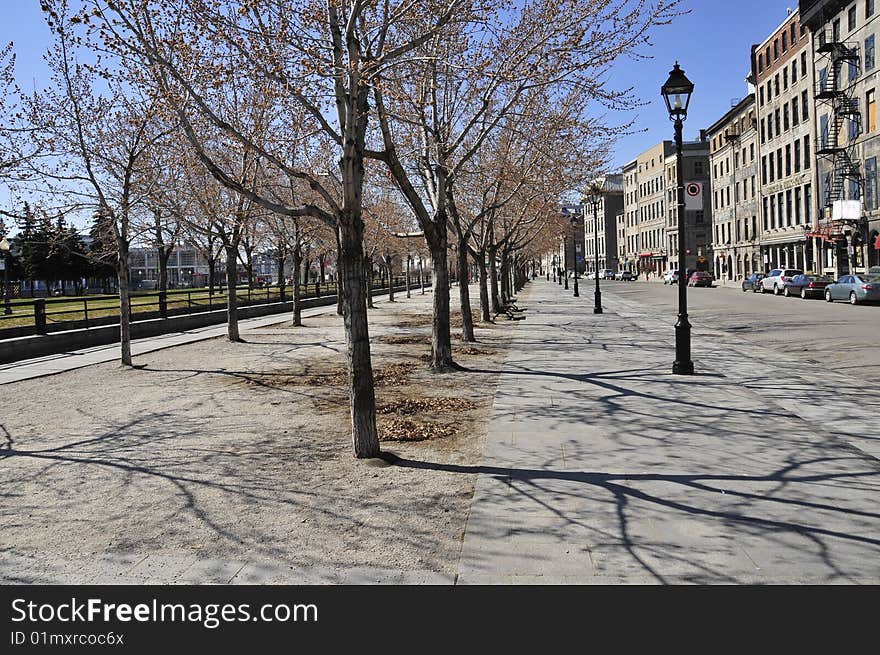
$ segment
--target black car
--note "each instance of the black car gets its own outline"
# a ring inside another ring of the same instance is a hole
[[[760,292],[760,286],[759,281],[766,275],[762,273],[753,273],[745,278],[742,282],[742,289],[744,293],[750,290],[754,292]]]

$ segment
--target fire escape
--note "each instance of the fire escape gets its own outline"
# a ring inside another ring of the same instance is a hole
[[[827,127],[823,126],[816,154],[830,164],[829,181],[825,189],[825,220],[818,223],[815,229],[807,235],[833,242],[843,241],[853,231],[846,226],[853,226],[857,232],[862,218],[848,215],[835,217],[834,209],[839,202],[847,199],[846,186],[849,181],[852,191],[850,200],[858,200],[862,197],[863,175],[855,155],[856,139],[862,131],[862,119],[858,101],[854,96],[854,82],[858,75],[860,67],[858,44],[841,42],[834,29],[826,29],[818,33],[817,68],[822,71],[817,82],[815,99],[829,110]],[[845,133],[846,124],[850,130]]]

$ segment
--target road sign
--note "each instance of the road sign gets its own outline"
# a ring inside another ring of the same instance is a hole
[[[685,210],[698,211],[703,210],[703,186],[701,182],[688,182],[685,186]]]
[[[697,261],[700,263],[704,263],[706,262],[706,258],[702,256],[701,256],[697,258]]]

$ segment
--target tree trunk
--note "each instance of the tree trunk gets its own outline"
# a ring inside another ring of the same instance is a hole
[[[235,342],[241,341],[238,323],[238,315],[236,286],[237,268],[237,259],[236,255],[237,247],[230,246],[226,248],[226,270],[227,292],[227,331],[228,341]]]
[[[126,366],[132,366],[131,343],[131,337],[130,292],[128,258],[128,246],[124,245],[119,248],[119,254],[117,266],[117,273],[120,309],[120,331],[121,365]]]
[[[392,257],[385,257],[386,266],[388,273],[388,296],[389,294],[388,302],[395,302],[394,293],[393,263],[393,262]]]
[[[433,263],[433,281],[434,289],[433,298],[432,351],[431,368],[438,371],[448,370],[455,367],[452,356],[450,328],[450,304],[445,221],[440,225],[436,229],[442,236],[431,244],[431,252]]]
[[[337,305],[337,314],[344,317],[345,306],[344,301],[343,278],[345,274],[344,268],[346,263],[344,262],[343,251],[339,228],[336,232],[337,246],[336,281]],[[361,244],[361,253],[363,251]]]
[[[213,257],[209,257],[208,260],[208,280],[209,290],[212,294],[214,289],[216,280],[216,261]]]
[[[370,257],[366,256],[364,258],[364,274],[367,290],[367,305],[368,309],[375,309],[373,301],[373,291],[372,268],[372,262]]]
[[[410,277],[410,258],[408,255],[406,260],[405,283],[406,298],[411,298]]]
[[[285,256],[279,254],[278,259],[277,275],[281,302],[284,302],[285,298],[286,281],[284,271],[286,260]]]
[[[160,247],[158,251],[159,275],[159,292],[167,292],[168,288],[168,262],[172,253],[172,248]]]
[[[376,422],[376,412],[367,315],[366,286],[363,279],[364,261],[363,246],[363,224],[360,218],[341,222],[341,267],[345,277],[342,287],[345,305],[344,316],[348,355],[349,385],[353,444],[356,457],[361,458],[376,457],[380,451]]]
[[[419,258],[419,282],[421,289],[421,294],[424,295],[425,293],[425,283],[423,266],[423,262],[421,256]]]
[[[292,261],[294,273],[293,278],[293,284],[292,293],[293,297],[292,304],[292,326],[297,327],[302,326],[301,309],[301,280],[300,267],[302,264],[302,258],[295,249],[292,254]]]
[[[320,270],[320,282],[323,286],[326,282],[326,254],[321,254],[319,258]]]
[[[459,286],[459,291],[462,319],[462,342],[476,342],[474,332],[473,317],[470,302],[468,279],[468,251],[466,242],[462,234],[459,236],[457,264],[458,266]]]
[[[501,312],[501,303],[499,297],[498,279],[495,252],[491,251],[488,254],[489,281],[491,290],[491,301],[492,311],[496,313]]]
[[[491,322],[491,317],[489,300],[488,277],[485,259],[485,255],[481,253],[475,260],[478,266],[479,280],[479,290],[481,314],[481,322]]]

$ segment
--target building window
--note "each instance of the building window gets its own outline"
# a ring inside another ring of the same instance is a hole
[[[866,71],[873,69],[875,65],[875,39],[874,34],[865,38],[864,47],[865,52],[864,57],[864,66]]]
[[[801,53],[801,77],[807,77],[807,58],[806,51]]]
[[[840,43],[840,18],[835,18],[832,23],[832,43]]]
[[[762,184],[766,185],[768,181],[767,172],[767,165],[766,156],[762,156],[762,168],[761,166],[762,174]]]
[[[766,88],[767,102],[770,102],[772,99],[772,84],[770,80],[768,80],[766,84]]]
[[[775,123],[775,133],[780,136],[782,131],[781,128],[781,113],[779,109],[776,109],[774,113]]]
[[[787,52],[788,46],[788,36],[786,32],[783,32],[782,37],[782,51],[783,53]]]
[[[788,68],[784,68],[786,69],[783,69],[783,90],[787,90],[788,88]]]
[[[750,143],[750,160],[751,162],[755,161],[755,147],[754,143]]]
[[[786,103],[783,107],[783,128],[787,131],[790,127],[789,105]]]
[[[786,219],[783,214],[784,206],[784,193],[780,192],[777,196],[777,200],[778,206],[777,214],[778,226],[783,228],[784,222],[785,219],[790,226],[791,218],[789,217]]]
[[[779,74],[777,73],[774,77],[774,95],[778,97],[780,94],[780,85]]]
[[[874,0],[866,0],[866,4],[865,15],[866,18],[870,18],[874,13]]]
[[[785,145],[785,172],[786,176],[791,176],[791,145]]]
[[[764,106],[764,91],[763,87],[760,87],[759,92],[759,102],[760,106]]]
[[[793,61],[791,68],[791,82],[793,86],[796,83],[798,78],[798,74],[797,61]]]
[[[779,55],[779,42],[777,38],[773,43],[773,53],[774,61],[778,59]]]
[[[695,161],[697,162],[694,162],[694,171],[695,175],[700,176],[704,174],[703,166],[703,162],[699,161]]]
[[[763,226],[765,231],[769,229],[769,215],[768,202],[768,198],[764,197],[763,200]]]
[[[811,165],[810,144],[810,138],[808,134],[804,138],[804,169],[806,170],[810,169]]]
[[[769,223],[771,228],[776,228],[776,203],[771,196],[769,205],[770,207],[770,221]]]
[[[785,213],[786,226],[792,226],[792,191],[788,190],[786,193],[786,215]],[[781,193],[780,195],[780,201],[781,199]]]
[[[771,153],[768,157],[769,180],[771,183],[775,181],[774,166],[774,159]]]
[[[791,36],[791,42],[792,46],[796,43],[797,39],[796,30],[796,26],[793,22],[790,28]]]
[[[855,80],[858,76],[858,68],[856,62],[850,59],[848,66],[848,80],[851,81]]]
[[[808,107],[809,109],[809,102],[808,91],[802,91],[801,119],[804,121],[808,120],[809,114]]]
[[[756,176],[753,175],[751,178],[751,197],[755,199],[756,193]]]
[[[794,141],[794,172],[796,173],[801,170],[801,143],[799,139]]]
[[[783,151],[781,147],[776,151],[777,176],[780,180],[783,176]]]
[[[851,141],[856,139],[859,135],[859,121],[856,119],[850,119],[848,129],[849,134],[849,138]],[[859,99],[854,99],[853,102],[855,106],[856,111],[858,112]]]
[[[794,216],[796,225],[800,225],[802,221],[801,199],[802,192],[801,187],[796,187],[794,191]]]
[[[828,115],[824,115],[820,117],[820,149],[828,148],[829,130],[829,120]]]
[[[854,5],[850,7],[847,13],[848,23],[848,31],[851,32],[856,29],[856,6]]]
[[[870,157],[865,162],[865,208],[868,210],[876,210],[878,206],[877,181],[877,157]]]
[[[764,144],[766,142],[765,135],[765,119],[762,118],[760,122],[760,136],[761,144]]]
[[[872,89],[867,91],[866,96],[866,133],[874,132],[877,126],[876,119],[876,113],[875,90]]]
[[[812,208],[812,198],[811,185],[807,183],[804,187],[804,215],[805,223],[809,224],[811,222]]]
[[[827,86],[828,73],[827,67],[823,67],[819,72],[819,88],[820,92],[824,92],[830,90]]]
[[[799,109],[798,100],[796,97],[791,104],[791,110],[792,126],[797,126],[799,122]]]
[[[763,54],[759,54],[758,57],[758,71],[759,73],[763,72],[763,63],[764,59],[763,58]]]

